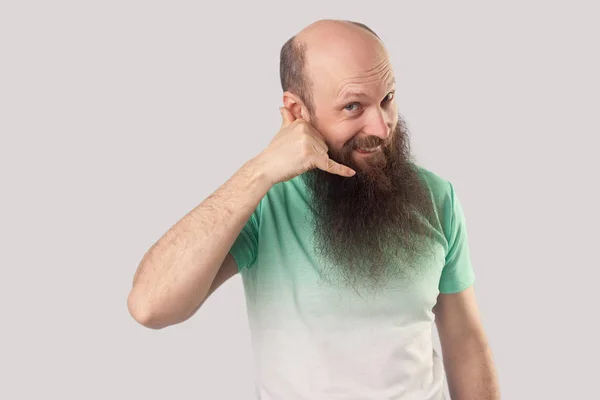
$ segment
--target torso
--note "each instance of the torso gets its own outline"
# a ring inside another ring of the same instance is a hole
[[[333,286],[322,282],[318,266],[320,262],[313,251],[307,217],[309,210],[303,182],[298,178],[276,185],[261,202],[258,235],[258,251],[254,264],[241,271],[244,287],[257,371],[257,394],[259,399],[357,399],[442,399],[444,377],[442,363],[432,346],[433,307],[439,294],[438,285],[447,248],[443,233],[432,235],[433,256],[426,265],[419,266],[421,273],[409,282],[390,280],[379,292],[361,296],[351,289]],[[434,223],[432,229],[442,231]]]

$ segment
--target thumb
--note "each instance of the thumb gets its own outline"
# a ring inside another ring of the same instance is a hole
[[[287,126],[293,122],[294,122],[295,118],[291,111],[285,107],[282,107],[279,109],[282,116],[282,128]]]

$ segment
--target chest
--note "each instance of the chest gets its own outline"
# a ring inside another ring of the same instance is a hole
[[[365,321],[395,326],[408,326],[416,323],[433,321],[432,309],[437,299],[439,279],[444,265],[445,251],[442,241],[436,242],[434,235],[431,240],[431,255],[418,265],[409,266],[414,273],[407,277],[393,277],[375,289],[358,289],[329,282],[324,277],[321,260],[314,251],[309,222],[304,211],[297,210],[289,213],[263,217],[259,234],[259,248],[255,264],[242,273],[248,311],[252,320],[264,327],[300,324],[304,326],[325,327],[332,329],[349,329]]]

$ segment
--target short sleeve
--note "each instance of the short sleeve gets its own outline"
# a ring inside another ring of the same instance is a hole
[[[260,217],[260,204],[251,215],[231,247],[230,252],[238,267],[238,272],[251,266],[255,261],[258,250],[258,236]]]
[[[439,289],[440,293],[454,293],[462,291],[466,289],[474,283],[475,278],[470,255],[466,223],[465,218],[461,204],[455,193],[453,186],[450,183],[450,192],[449,201],[445,202],[444,218],[445,226],[445,231],[448,243],[448,248],[445,259],[445,264],[441,276],[439,284]]]

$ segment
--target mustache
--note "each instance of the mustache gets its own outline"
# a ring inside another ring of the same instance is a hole
[[[380,146],[383,147],[390,145],[398,129],[391,129],[387,139],[382,139],[376,136],[369,135],[365,138],[354,138],[350,140],[343,146],[345,150],[352,150],[358,148],[371,148]]]
[[[369,137],[362,139],[353,139],[345,143],[342,149],[342,153],[348,153],[355,149],[360,148],[372,148],[380,146],[384,146],[389,143],[377,137]]]

